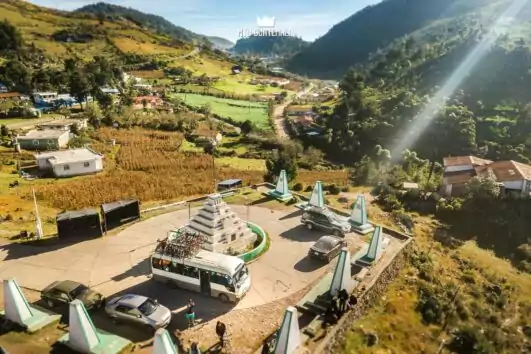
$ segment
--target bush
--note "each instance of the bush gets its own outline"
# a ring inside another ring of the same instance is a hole
[[[328,189],[330,194],[335,195],[336,195],[340,194],[341,190],[340,189],[336,184],[331,184],[333,185],[330,185]]]
[[[309,185],[303,190],[306,192],[312,192],[313,188],[311,185]]]
[[[345,192],[346,193],[350,191],[350,187],[349,186],[345,186],[341,188],[341,192]]]
[[[303,190],[303,185],[301,183],[297,183],[293,186],[292,190],[293,188],[293,191],[295,191],[299,192]]]
[[[411,216],[401,210],[396,210],[392,212],[392,216],[394,217],[396,221],[405,226],[408,230],[412,230],[414,226],[414,222]]]

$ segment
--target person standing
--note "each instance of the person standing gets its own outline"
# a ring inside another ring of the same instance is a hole
[[[339,309],[341,314],[344,314],[347,310],[347,301],[349,298],[348,292],[344,289],[341,289],[339,292],[338,296],[339,298]]]
[[[349,299],[348,305],[351,310],[358,302],[358,301],[355,295],[353,294],[352,294]]]
[[[226,330],[226,325],[223,323],[219,321],[217,321],[216,328],[216,333],[219,338],[219,341],[222,348],[224,345],[224,337]]]
[[[261,352],[261,354],[270,354],[270,351],[269,342],[266,341],[263,345]]]
[[[192,306],[187,307],[186,316],[188,323],[189,328],[194,326],[195,324],[195,313]]]
[[[194,342],[191,345],[189,352],[189,354],[201,354],[201,352],[199,348],[198,349],[198,344]]]

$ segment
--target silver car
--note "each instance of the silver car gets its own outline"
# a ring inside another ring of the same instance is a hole
[[[114,320],[120,322],[122,321],[129,322],[145,326],[151,330],[155,330],[161,328],[165,328],[170,323],[172,315],[170,310],[153,299],[140,295],[129,294],[114,298],[107,302],[105,309],[106,313]]]

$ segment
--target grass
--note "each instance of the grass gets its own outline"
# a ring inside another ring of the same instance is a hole
[[[212,113],[216,114],[222,117],[230,118],[238,122],[242,122],[249,120],[262,130],[271,130],[269,123],[266,103],[243,101],[219,98],[210,96],[195,94],[184,94],[178,93],[177,96],[183,100],[187,104],[195,107],[199,107],[209,103]]]
[[[518,326],[529,322],[530,313],[527,309],[531,308],[531,276],[517,271],[508,261],[497,258],[492,252],[480,249],[474,242],[468,242],[455,249],[448,248],[433,240],[432,236],[439,224],[433,217],[414,215],[415,223],[415,250],[429,255],[432,268],[428,273],[431,278],[419,277],[419,269],[409,262],[400,273],[397,279],[368,314],[353,324],[348,332],[341,352],[366,354],[385,353],[436,353],[442,339],[452,339],[442,328],[442,324],[426,324],[417,308],[419,301],[419,288],[425,284],[433,286],[437,295],[448,293],[449,287],[459,287],[460,290],[454,302],[443,302],[452,304],[451,310],[445,310],[449,323],[447,332],[467,324],[485,331],[485,336],[492,342],[504,348],[496,347],[497,352],[520,352],[516,348],[525,341],[524,335],[518,330]],[[489,300],[487,288],[494,284],[500,286],[503,295],[507,302],[502,308]],[[365,332],[375,332],[379,337],[378,345],[370,347],[366,345]],[[370,206],[375,209],[379,209],[375,204]]]
[[[266,171],[265,160],[257,159],[249,159],[234,157],[221,157],[215,159],[215,163],[219,166],[226,167],[230,167],[239,170],[245,170]]]

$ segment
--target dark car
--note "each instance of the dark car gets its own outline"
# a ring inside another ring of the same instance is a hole
[[[330,233],[336,236],[344,237],[351,230],[351,226],[347,219],[337,215],[327,208],[312,207],[305,209],[300,222],[305,225],[308,230],[319,229]]]
[[[87,310],[100,308],[105,303],[105,299],[103,295],[92,290],[83,284],[74,281],[66,280],[64,281],[57,281],[47,286],[41,293],[41,299],[51,308],[63,304],[68,304],[72,301],[77,299],[81,301]]]
[[[345,240],[334,236],[322,236],[310,249],[308,253],[309,257],[318,259],[323,260],[328,262],[338,255],[343,247],[345,247],[347,244]]]

